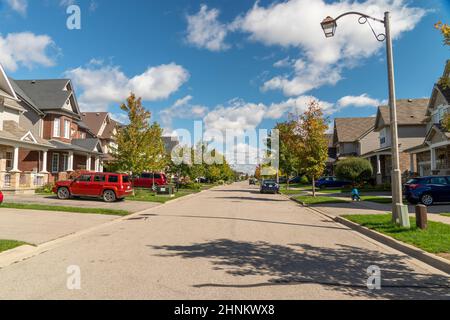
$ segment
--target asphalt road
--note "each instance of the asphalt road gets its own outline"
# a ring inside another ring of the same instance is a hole
[[[219,299],[396,299],[433,298],[450,299],[450,277],[420,262],[366,238],[346,228],[277,195],[260,195],[255,187],[249,187],[244,183],[215,189],[135,215],[59,242],[54,246],[29,259],[0,269],[0,299]],[[382,289],[373,291],[367,288],[367,268],[374,265],[381,269]],[[67,267],[79,266],[81,273],[81,290],[67,289]]]

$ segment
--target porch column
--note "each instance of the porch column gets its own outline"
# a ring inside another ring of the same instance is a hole
[[[15,146],[17,147],[14,147],[13,160],[13,167],[11,171],[12,172],[20,172],[19,167],[19,147]]]
[[[103,162],[104,161],[100,161],[99,164],[99,172],[103,172],[104,171]]]
[[[74,163],[74,156],[73,152],[69,152],[68,161],[68,167],[67,171],[69,172],[73,172],[74,171],[73,167]]]
[[[436,150],[435,148],[431,148],[430,150],[431,156],[431,170],[432,172],[436,170],[437,169],[436,154]]]
[[[95,172],[99,172],[100,170],[100,159],[99,157],[95,157]]]
[[[377,166],[377,170],[376,181],[377,185],[381,185],[383,183],[382,179],[383,180],[381,169],[381,156],[379,155],[376,156]]]
[[[88,155],[86,155],[86,169],[87,171],[91,171],[91,157],[88,153]]]
[[[410,155],[410,171],[411,173],[415,173],[416,171],[414,155],[412,152]]]
[[[44,174],[48,173],[47,167],[48,165],[48,153],[47,151],[43,151],[43,155],[42,168],[41,173]]]

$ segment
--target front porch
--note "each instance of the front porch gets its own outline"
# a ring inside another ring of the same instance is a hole
[[[373,178],[377,185],[390,184],[391,182],[392,162],[392,158],[390,152],[380,152],[368,155],[363,157],[371,162],[372,166],[374,169],[374,173]]]
[[[0,145],[0,191],[7,193],[34,193],[34,190],[48,184],[48,173],[43,165],[43,160],[47,152],[47,151],[27,149],[9,145]]]
[[[443,175],[450,175],[450,142],[439,144],[428,146],[423,146],[423,147],[410,150],[411,162],[414,164],[411,169],[415,173],[420,176]]]
[[[100,154],[87,154],[80,152],[73,151],[57,150],[49,153],[48,166],[50,169],[50,173],[49,182],[52,183],[59,181],[66,180],[72,177],[75,172],[86,171],[99,172],[103,172],[103,162]]]

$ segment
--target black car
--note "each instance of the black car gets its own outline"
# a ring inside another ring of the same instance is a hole
[[[404,192],[405,196],[408,201],[413,204],[421,203],[427,206],[430,206],[437,202],[450,202],[450,176],[432,176],[428,177],[414,178],[407,182],[404,186]]]
[[[275,194],[279,193],[280,188],[276,181],[277,180],[263,180],[261,184],[260,191],[262,194],[265,193],[271,193]]]

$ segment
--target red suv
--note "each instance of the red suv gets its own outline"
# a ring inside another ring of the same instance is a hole
[[[57,194],[58,198],[62,200],[70,199],[72,197],[91,197],[102,198],[106,202],[115,202],[133,194],[133,188],[129,175],[114,173],[84,173],[74,180],[57,182],[52,191]]]
[[[167,178],[165,174],[161,173],[144,173],[137,177],[133,180],[133,186],[137,188],[153,188],[154,184],[156,186],[160,186],[167,185]]]

